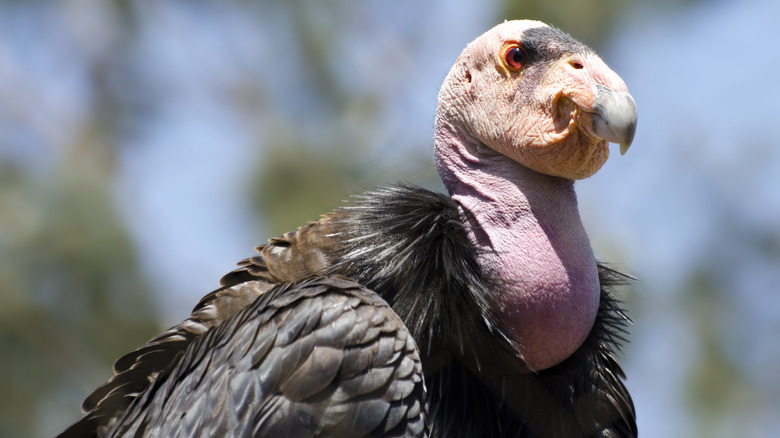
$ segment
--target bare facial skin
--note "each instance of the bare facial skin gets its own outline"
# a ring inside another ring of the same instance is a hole
[[[534,29],[551,29],[546,24],[534,21],[514,21],[499,25],[476,40],[466,48],[450,72],[449,81],[441,90],[440,102],[449,102],[450,108],[439,108],[440,112],[453,116],[447,118],[469,129],[468,133],[487,146],[529,168],[545,174],[570,179],[582,179],[592,175],[602,167],[609,155],[606,141],[623,141],[601,138],[594,130],[594,117],[599,117],[596,102],[600,85],[617,93],[627,93],[627,85],[595,53],[572,39],[571,47],[543,47],[544,51],[573,51],[553,60],[543,59],[544,54],[530,48],[523,40],[523,35]],[[518,69],[507,63],[506,50],[513,47],[525,51],[526,63]]]
[[[536,21],[510,21],[495,27],[468,45],[452,68],[440,91],[435,138],[436,166],[453,199],[458,202],[465,222],[470,226],[470,238],[480,250],[479,263],[485,273],[503,284],[495,291],[499,303],[494,311],[496,318],[513,338],[514,347],[530,370],[542,370],[561,363],[582,345],[590,332],[598,312],[600,291],[596,262],[578,212],[573,180],[589,177],[599,170],[608,158],[608,142],[620,143],[624,150],[631,144],[636,123],[636,109],[624,83],[593,51],[562,32]]]

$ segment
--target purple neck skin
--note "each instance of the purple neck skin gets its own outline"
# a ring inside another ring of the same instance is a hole
[[[478,262],[488,276],[500,279],[506,286],[496,292],[500,308],[496,310],[496,318],[510,336],[522,344],[523,358],[532,370],[540,370],[556,365],[571,355],[584,341],[591,329],[598,309],[600,289],[595,258],[579,216],[573,181],[537,173],[494,151],[466,133],[458,132],[449,124],[437,123],[435,142],[436,163],[440,175],[452,198],[460,205],[462,217],[470,227],[469,237],[482,251]]]

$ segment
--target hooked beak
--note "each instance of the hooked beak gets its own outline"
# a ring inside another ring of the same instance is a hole
[[[619,144],[621,156],[629,149],[634,137],[637,121],[637,110],[633,97],[626,91],[615,91],[605,86],[599,84],[594,86],[595,101],[593,106],[592,129],[597,136],[609,142]]]

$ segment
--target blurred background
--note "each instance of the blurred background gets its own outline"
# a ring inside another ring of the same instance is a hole
[[[253,246],[327,212],[354,193],[399,180],[441,189],[432,163],[431,138],[438,87],[465,44],[503,19],[532,18],[550,22],[595,48],[628,85],[639,107],[639,126],[634,144],[626,156],[615,154],[599,174],[578,183],[581,211],[597,255],[641,279],[624,293],[635,323],[622,357],[643,437],[776,437],[780,428],[780,299],[780,142],[775,131],[780,63],[780,3],[775,0],[646,0],[410,1],[350,0],[184,1],[153,2],[108,0],[24,1],[0,0],[0,392],[0,437],[44,437],[54,435],[79,418],[82,398],[110,376],[112,361],[188,315],[191,308],[239,260],[252,254]]]

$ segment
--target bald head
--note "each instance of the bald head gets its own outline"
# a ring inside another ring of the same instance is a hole
[[[616,142],[627,148],[632,138],[636,121],[636,110],[625,83],[590,49],[563,32],[539,21],[507,21],[486,32],[466,47],[449,73],[440,91],[436,127],[469,136],[497,152],[541,173],[571,179],[585,178],[595,173],[605,163],[608,156],[607,142]]]

